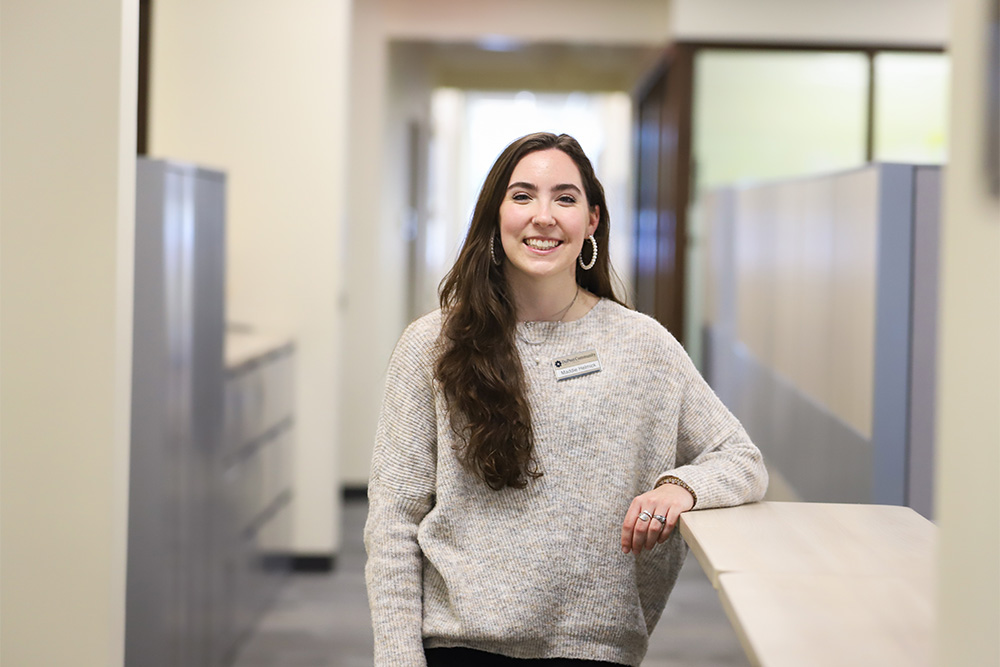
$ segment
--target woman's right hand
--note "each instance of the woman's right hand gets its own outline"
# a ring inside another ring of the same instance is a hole
[[[691,493],[681,486],[674,484],[664,484],[634,498],[624,518],[622,529],[621,545],[623,553],[633,553],[637,555],[644,549],[650,550],[667,539],[677,524],[680,514],[693,508],[695,500]]]

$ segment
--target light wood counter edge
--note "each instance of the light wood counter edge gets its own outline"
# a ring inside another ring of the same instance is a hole
[[[711,564],[710,560],[705,552],[703,547],[692,534],[691,530],[686,521],[686,513],[682,513],[679,518],[680,532],[682,537],[716,591],[720,590],[719,578],[719,574]]]
[[[753,667],[762,667],[763,664],[760,659],[753,643],[747,633],[744,625],[740,620],[729,598],[724,589],[718,581],[718,576],[716,576],[716,582],[713,582],[722,606],[731,626],[736,634],[746,656]]]
[[[723,591],[720,581],[720,574],[712,565],[703,547],[694,536],[686,520],[687,512],[681,514],[679,518],[679,526],[682,537],[714,588],[719,598],[725,613],[736,634],[745,654],[753,667],[761,667],[762,664],[752,643],[737,615],[730,601]]]

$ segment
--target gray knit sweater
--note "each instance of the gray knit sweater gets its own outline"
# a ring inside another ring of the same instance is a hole
[[[663,544],[638,556],[621,553],[621,524],[631,500],[669,473],[685,481],[697,493],[697,509],[735,505],[761,499],[768,479],[760,454],[738,422],[711,391],[677,341],[656,321],[603,299],[586,316],[574,322],[519,324],[517,345],[525,372],[533,419],[536,459],[544,475],[520,489],[493,490],[459,465],[443,392],[432,378],[441,323],[440,310],[417,320],[406,329],[391,358],[376,439],[369,489],[370,508],[365,530],[367,586],[374,627],[376,666],[425,666],[423,647],[462,646],[520,658],[568,657],[639,665],[687,551],[677,531]],[[596,350],[601,370],[557,382],[554,361]]]

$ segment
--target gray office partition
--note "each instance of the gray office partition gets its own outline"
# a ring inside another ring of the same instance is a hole
[[[213,583],[220,579],[215,521],[219,489],[215,482],[218,453],[222,439],[224,400],[223,350],[225,329],[224,273],[225,269],[225,175],[193,166],[139,158],[137,165],[133,369],[125,665],[148,667],[206,667],[219,664],[220,647],[214,644],[213,605],[217,603]]]
[[[912,258],[914,233],[915,167],[887,163],[878,168],[879,180],[877,250],[875,373],[872,433],[873,472],[874,486],[871,501],[883,504],[905,504],[908,476],[907,463],[910,369],[913,292]]]
[[[932,517],[934,498],[934,445],[935,427],[938,291],[941,194],[941,168],[921,167],[916,170],[912,265],[912,296],[910,362],[910,399],[908,452],[909,460],[907,495],[907,504],[925,516]]]
[[[930,517],[933,498],[934,363],[937,309],[937,269],[940,167],[879,163],[847,172],[712,192],[702,200],[708,239],[704,338],[706,377],[760,446],[768,461],[805,501],[868,502],[908,505]]]

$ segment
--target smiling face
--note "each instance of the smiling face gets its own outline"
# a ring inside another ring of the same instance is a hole
[[[518,283],[526,279],[530,282],[567,281],[575,283],[575,265],[584,240],[597,229],[599,210],[588,205],[580,173],[573,159],[559,149],[548,149],[530,153],[522,158],[514,168],[500,208],[500,237],[507,260],[505,268],[508,278]]]

